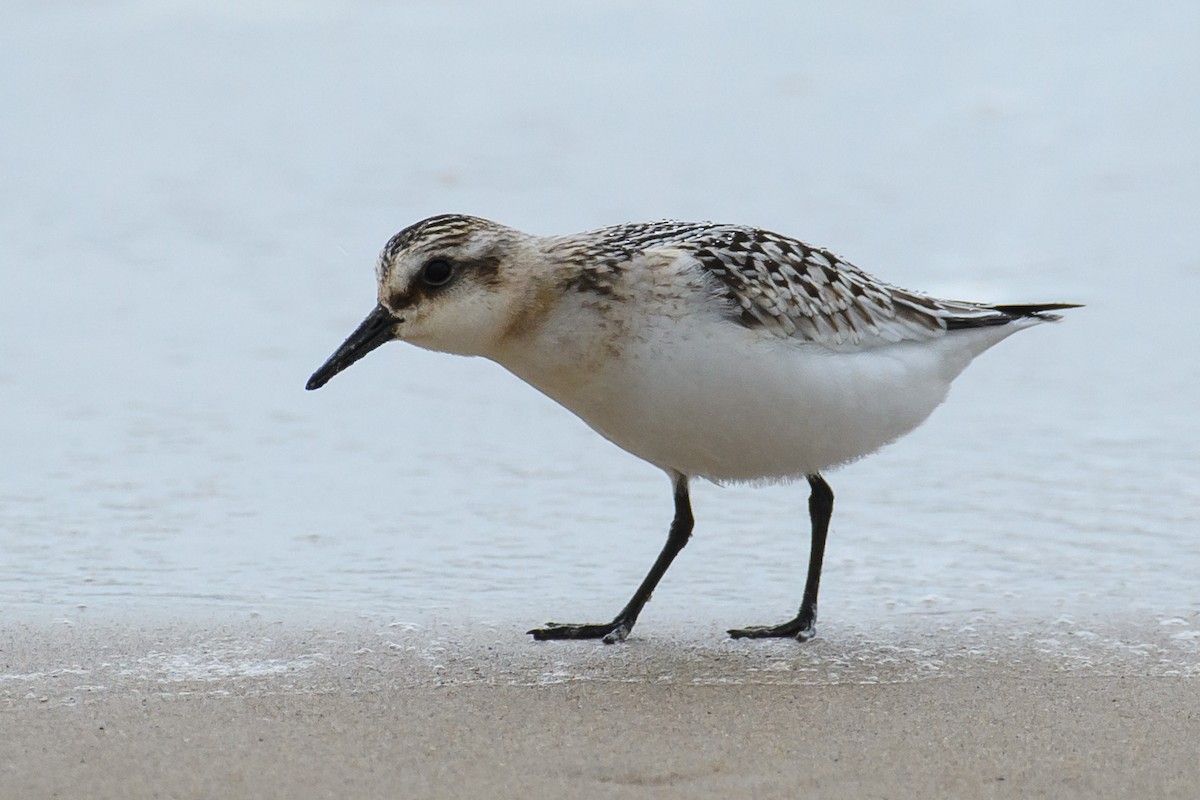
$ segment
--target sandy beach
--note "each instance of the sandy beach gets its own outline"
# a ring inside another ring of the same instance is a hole
[[[1126,661],[1089,662],[1090,643],[1068,661],[1020,643],[969,653],[945,643],[898,647],[855,638],[813,641],[807,650],[783,643],[750,646],[638,639],[622,647],[537,645],[503,634],[470,644],[454,641],[455,632],[404,629],[304,630],[249,624],[186,632],[85,625],[33,638],[23,629],[4,642],[5,679],[0,684],[0,795],[6,798],[393,797],[429,798],[840,797],[1194,797],[1200,780],[1195,744],[1200,736],[1200,681],[1178,652],[1143,646]]]

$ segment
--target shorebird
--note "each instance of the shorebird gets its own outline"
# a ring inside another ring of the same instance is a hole
[[[609,623],[547,625],[528,631],[536,639],[625,640],[658,583],[694,530],[688,480],[701,477],[718,483],[808,481],[812,549],[798,616],[782,624],[730,630],[734,638],[788,637],[803,641],[815,636],[818,590],[834,495],[821,473],[870,454],[919,426],[944,399],[951,383],[976,356],[1018,330],[1060,318],[1052,312],[1075,304],[996,305],[937,299],[884,283],[830,252],[772,232],[738,225],[668,221],[626,224],[565,236],[538,237],[477,217],[451,214],[432,217],[405,228],[389,240],[377,260],[378,301],[373,311],[308,381],[306,389],[314,390],[376,348],[395,339],[432,350],[491,359],[565,407],[607,440],[668,473],[674,492],[674,515],[665,545],[627,605]]]

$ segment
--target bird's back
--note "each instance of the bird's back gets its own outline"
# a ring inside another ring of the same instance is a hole
[[[579,263],[585,273],[597,269],[605,276],[596,282],[611,291],[619,284],[624,270],[644,268],[655,260],[646,256],[657,251],[677,252],[691,258],[704,273],[714,278],[717,293],[730,301],[732,314],[740,324],[779,336],[851,350],[875,344],[929,340],[954,330],[1004,325],[1024,317],[1057,318],[1045,312],[1074,306],[1066,304],[1003,306],[935,298],[885,283],[831,252],[773,232],[747,226],[665,221],[619,225],[556,239],[553,250]]]

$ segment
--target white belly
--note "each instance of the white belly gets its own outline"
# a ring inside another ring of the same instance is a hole
[[[663,469],[718,481],[784,480],[818,472],[865,456],[917,427],[945,399],[950,383],[977,354],[1023,326],[1013,325],[952,332],[938,339],[882,345],[855,351],[839,351],[769,335],[723,321],[701,318],[691,322],[685,320],[622,342],[619,351],[601,359],[578,353],[546,370],[554,355],[503,365],[572,411],[614,444]]]

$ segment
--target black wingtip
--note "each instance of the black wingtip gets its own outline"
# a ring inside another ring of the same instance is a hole
[[[1060,303],[1050,304],[1014,305],[997,305],[993,307],[997,310],[1015,317],[1022,317],[1039,316],[1047,312],[1084,307],[1082,304]]]
[[[1025,304],[985,306],[987,310],[994,313],[989,313],[984,316],[972,316],[946,319],[947,330],[954,330],[1005,325],[1022,318],[1031,318],[1048,321],[1060,320],[1062,316],[1049,312],[1084,307],[1080,304],[1058,303],[1049,304]]]

